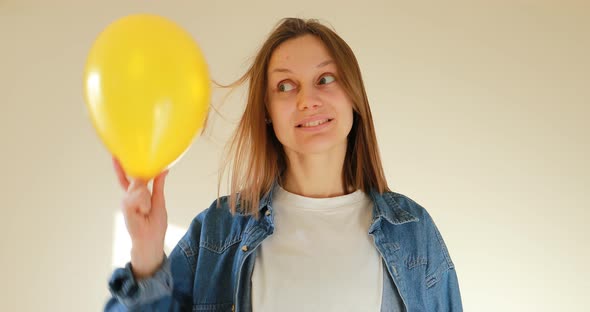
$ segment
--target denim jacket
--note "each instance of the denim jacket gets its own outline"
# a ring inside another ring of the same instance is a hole
[[[214,201],[211,206],[196,216],[188,230],[168,256],[164,255],[163,265],[152,277],[136,280],[133,276],[130,263],[114,271],[109,281],[109,289],[112,295],[105,306],[105,311],[216,311],[251,312],[251,278],[254,267],[257,248],[274,231],[272,200],[273,187],[269,193],[260,199],[259,210],[262,217],[257,219],[240,211],[232,215],[229,209],[229,197],[220,197],[221,207]],[[367,233],[372,237],[381,256],[385,274],[381,311],[385,312],[410,311],[462,311],[461,297],[455,268],[443,239],[434,222],[425,209],[406,196],[393,192],[380,193],[373,191],[369,194],[373,202],[373,218]]]

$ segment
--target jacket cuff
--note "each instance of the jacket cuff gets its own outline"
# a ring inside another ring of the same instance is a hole
[[[161,268],[152,276],[148,278],[136,280],[132,272],[131,262],[127,263],[124,268],[117,268],[113,273],[108,283],[110,292],[119,302],[127,307],[146,304],[167,296],[171,296],[172,292],[172,279],[169,260],[164,254],[164,261]]]

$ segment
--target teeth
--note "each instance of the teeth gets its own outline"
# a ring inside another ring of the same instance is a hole
[[[302,127],[312,127],[317,126],[324,123],[329,121],[329,119],[324,119],[326,120],[320,120],[307,123],[303,124]]]

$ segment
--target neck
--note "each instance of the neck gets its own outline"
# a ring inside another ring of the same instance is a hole
[[[326,198],[344,195],[351,192],[343,188],[342,177],[344,160],[346,153],[346,145],[338,147],[331,151],[326,153],[307,155],[300,154],[292,151],[286,151],[288,162],[288,167],[283,176],[283,182],[281,186],[289,192],[307,197],[318,198]]]

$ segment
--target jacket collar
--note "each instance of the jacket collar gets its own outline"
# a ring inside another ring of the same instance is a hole
[[[409,222],[414,222],[419,220],[418,218],[400,206],[395,198],[395,194],[392,192],[385,192],[381,194],[374,189],[370,191],[370,195],[374,203],[373,217],[373,221],[383,218],[393,225],[403,224]]]
[[[419,220],[418,218],[402,208],[395,199],[395,194],[392,192],[388,192],[380,193],[373,189],[369,194],[374,204],[373,207],[373,223],[379,219],[384,219],[394,225],[417,221]],[[262,216],[267,208],[272,214],[272,204],[273,192],[277,189],[278,183],[275,179],[270,189],[260,200],[258,209]]]
[[[265,212],[264,210],[267,209],[271,211],[272,213],[272,204],[273,192],[277,189],[278,185],[278,183],[277,179],[275,179],[272,184],[270,189],[260,200],[258,209],[261,214]]]

